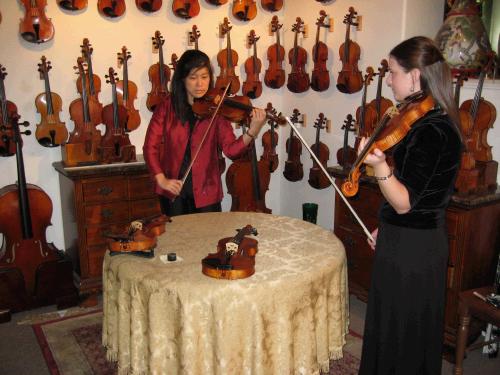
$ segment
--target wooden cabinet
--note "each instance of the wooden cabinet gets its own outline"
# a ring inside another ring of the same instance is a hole
[[[74,266],[76,283],[81,294],[89,294],[102,290],[102,263],[106,247],[106,234],[119,232],[124,230],[132,220],[155,215],[160,213],[159,201],[154,192],[154,186],[143,160],[139,162],[81,167],[64,168],[61,162],[54,163],[54,167],[59,173],[63,219],[63,224],[65,243]]]
[[[469,198],[453,197],[447,211],[447,223],[449,239],[449,251],[445,322],[445,344],[455,347],[458,325],[458,296],[459,292],[470,289],[493,284],[498,256],[500,249],[500,189],[495,193]],[[346,250],[348,266],[349,288],[350,292],[366,302],[370,283],[374,252],[368,246],[364,232],[341,198],[337,194],[335,207],[334,232],[343,242]],[[359,193],[349,201],[370,231],[377,227],[378,210],[382,201],[382,196],[376,182],[370,179],[366,179],[360,183]],[[330,172],[337,178],[337,185],[341,185],[342,172],[334,170]]]

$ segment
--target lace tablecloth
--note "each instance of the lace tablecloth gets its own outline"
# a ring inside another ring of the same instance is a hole
[[[104,300],[103,340],[109,360],[118,361],[119,374],[176,374],[195,375],[224,374],[231,375],[256,374],[318,374],[320,370],[327,371],[329,360],[340,359],[348,328],[348,302],[346,257],[342,243],[334,234],[316,225],[293,218],[255,213],[226,212],[198,214],[174,217],[173,222],[166,225],[166,232],[160,237],[154,258],[146,259],[129,255],[105,256],[103,268]],[[219,239],[235,235],[235,229],[252,224],[258,231],[258,252],[256,256],[255,274],[249,278],[233,281],[210,278],[201,273],[201,260],[209,253],[214,253]],[[159,256],[173,251],[183,260],[173,263],[164,263]]]

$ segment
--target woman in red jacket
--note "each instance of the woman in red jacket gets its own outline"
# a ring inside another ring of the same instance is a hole
[[[252,140],[256,138],[266,120],[265,110],[255,108],[252,113],[250,127],[246,134],[237,138],[229,121],[219,115],[210,129],[188,176],[183,185],[181,179],[187,170],[191,161],[191,156],[195,154],[209,124],[209,119],[196,119],[191,107],[195,99],[203,97],[212,85],[213,75],[209,57],[199,50],[187,50],[179,60],[172,79],[172,94],[156,108],[149,124],[143,149],[146,165],[156,181],[156,191],[159,195],[163,213],[169,216],[173,216],[192,213],[221,211],[221,203],[223,192],[218,163],[218,148],[222,149],[225,155],[232,159],[239,157],[246,149]]]

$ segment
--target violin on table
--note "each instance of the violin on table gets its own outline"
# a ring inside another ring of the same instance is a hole
[[[99,150],[101,162],[105,163],[122,162],[127,162],[136,161],[136,157],[135,146],[131,145],[129,137],[125,132],[128,114],[127,108],[118,103],[117,92],[117,75],[112,67],[110,67],[106,82],[111,84],[112,88],[112,104],[105,105],[102,111],[102,118],[107,130],[101,140]]]
[[[153,112],[157,105],[163,101],[169,94],[168,87],[168,82],[170,81],[171,71],[167,64],[164,63],[163,50],[163,46],[165,42],[160,32],[161,31],[156,31],[154,37],[152,37],[153,45],[154,50],[159,52],[159,62],[151,66],[148,71],[149,79],[152,85],[151,91],[148,93],[146,103],[148,109]]]
[[[300,17],[296,17],[296,23],[292,26],[292,30],[295,34],[294,39],[294,47],[290,50],[288,55],[290,64],[292,68],[290,73],[288,74],[287,85],[288,89],[292,92],[297,93],[305,92],[309,89],[310,83],[309,75],[305,70],[305,64],[307,64],[307,51],[302,47],[298,46],[298,34],[304,34],[304,23]]]
[[[363,78],[358,66],[358,62],[360,58],[360,46],[355,42],[350,39],[350,30],[351,26],[356,26],[358,30],[360,30],[361,24],[361,17],[357,15],[353,7],[349,7],[349,13],[344,18],[343,23],[346,24],[346,31],[344,43],[340,46],[339,51],[340,59],[342,62],[342,69],[337,78],[337,89],[341,92],[351,94],[360,91],[363,85]],[[357,18],[357,22],[355,22],[355,18]]]
[[[118,64],[123,66],[123,79],[118,81],[116,85],[118,104],[124,106],[127,111],[127,119],[125,131],[129,132],[138,128],[141,122],[139,111],[134,106],[134,101],[137,97],[137,85],[128,79],[128,61],[131,57],[131,53],[127,50],[126,46],[123,46],[121,51],[118,55]]]
[[[45,92],[38,95],[35,100],[36,107],[41,116],[41,120],[36,129],[35,134],[36,138],[40,144],[45,147],[56,147],[65,143],[68,137],[68,131],[66,128],[65,123],[61,122],[59,115],[62,109],[62,102],[61,98],[57,93],[51,92],[48,72],[50,71],[52,67],[50,61],[47,61],[45,56],[41,56],[41,61],[38,65],[38,69],[45,85]]]
[[[320,92],[328,89],[330,84],[329,72],[326,67],[326,62],[328,58],[328,49],[327,45],[319,40],[319,35],[321,27],[328,28],[331,32],[333,23],[329,19],[329,23],[325,23],[325,19],[327,15],[325,11],[321,9],[320,16],[317,20],[316,42],[313,48],[312,55],[314,66],[311,78],[311,88],[316,91]]]
[[[256,17],[257,13],[257,8],[255,0],[233,0],[232,12],[233,16],[242,21],[247,21],[252,20]]]
[[[293,182],[297,181],[302,180],[303,176],[303,166],[300,159],[300,156],[302,152],[302,145],[299,139],[294,135],[292,126],[290,128],[290,134],[289,138],[286,143],[287,160],[285,161],[285,165],[283,173],[284,177],[288,180]],[[293,124],[305,124],[305,115],[301,114],[298,109],[294,109],[292,115],[290,119]],[[303,119],[299,119],[300,116]]]
[[[54,36],[55,31],[51,20],[47,18],[44,10],[47,5],[47,0],[21,0],[25,9],[25,13],[24,17],[20,22],[19,31],[23,39],[32,43],[43,43],[51,40]]]
[[[98,0],[97,6],[100,14],[106,17],[113,18],[120,17],[125,13],[126,7],[125,0]]]
[[[255,236],[258,234],[256,229],[249,224],[243,228],[237,230],[238,233],[234,236],[220,239],[217,246],[217,252],[213,253],[202,259],[202,273],[207,276],[219,279],[224,279],[231,280],[248,278],[255,273],[255,257],[258,251],[258,241],[252,238],[245,237],[251,235]]]
[[[143,11],[150,13],[158,11],[161,8],[162,4],[162,0],[135,0],[135,1],[137,8]]]
[[[285,51],[283,47],[280,43],[280,35],[279,31],[283,25],[279,23],[277,16],[273,16],[270,26],[272,33],[276,33],[276,43],[268,47],[267,53],[267,57],[269,62],[269,68],[265,71],[264,82],[269,88],[277,89],[283,86],[285,82],[285,72],[282,66],[283,61],[285,57]]]
[[[198,15],[200,11],[200,6],[198,0],[173,0],[172,7],[173,13],[178,17],[185,19],[189,19],[194,17]]]
[[[13,102],[7,100],[4,81],[7,75],[6,68],[0,64],[0,140],[0,157],[8,157],[16,154],[16,143],[13,143],[14,135],[11,123],[11,119],[15,117],[19,117],[17,107]],[[19,140],[22,145],[22,139]]]
[[[330,129],[330,124],[329,120],[325,117],[323,113],[320,113],[316,121],[314,126],[316,129],[316,139],[315,143],[311,147],[311,149],[326,170],[327,166],[327,163],[329,159],[329,149],[324,143],[320,142],[320,132],[322,129],[326,129],[328,133]],[[326,188],[330,186],[330,182],[328,178],[323,174],[318,165],[316,161],[313,158],[313,165],[310,169],[308,182],[313,188],[318,189],[322,189]]]
[[[58,0],[58,5],[62,8],[69,11],[77,11],[85,9],[87,6],[88,0]]]
[[[227,47],[217,53],[217,61],[220,68],[220,73],[215,82],[215,88],[221,90],[225,87],[230,86],[228,93],[230,95],[235,94],[239,91],[240,85],[239,79],[235,72],[235,68],[238,62],[238,55],[236,51],[231,48],[231,43],[230,32],[233,26],[229,26],[229,22],[226,16],[219,29],[221,39],[226,35]]]
[[[243,84],[242,90],[243,94],[247,96],[252,99],[260,97],[262,93],[262,83],[259,78],[259,75],[261,71],[262,63],[260,59],[257,56],[256,44],[260,37],[257,37],[254,30],[251,30],[248,39],[248,43],[249,47],[253,47],[253,56],[249,57],[245,62],[245,71],[247,75],[247,80]]]

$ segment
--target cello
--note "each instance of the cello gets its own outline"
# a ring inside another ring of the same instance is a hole
[[[11,118],[18,116],[17,107],[13,102],[9,101],[6,97],[4,81],[7,74],[6,72],[6,68],[0,64],[0,109],[1,113],[0,122],[0,156],[7,157],[14,155],[16,152],[16,145],[13,141],[13,136],[14,136],[11,124]],[[22,138],[18,141],[22,142]]]
[[[278,143],[278,135],[275,129],[278,125],[278,122],[273,118],[268,119],[268,124],[270,125],[270,129],[265,132],[262,137],[263,152],[260,160],[266,160],[269,164],[269,168],[271,173],[275,171],[277,167],[279,162],[278,155],[276,152],[276,147]],[[275,108],[273,108],[272,103],[268,103],[266,108],[266,112],[273,114],[276,118],[277,112]]]
[[[123,66],[123,80],[119,80],[116,85],[118,104],[124,106],[127,110],[127,120],[125,130],[129,132],[138,128],[141,122],[139,111],[134,106],[134,101],[137,97],[137,85],[128,79],[128,61],[131,57],[131,54],[124,45],[121,51],[118,55],[118,64]]]
[[[244,237],[250,235],[258,235],[257,230],[250,225],[248,225],[243,228],[237,230],[237,235],[233,237],[222,238],[218,241],[217,252],[213,253],[202,259],[202,273],[207,276],[219,279],[224,279],[231,280],[247,278],[254,274],[255,270],[255,256],[258,251],[258,243],[255,239]]]
[[[264,82],[268,87],[275,89],[281,88],[285,82],[285,72],[282,66],[283,61],[285,56],[285,51],[283,47],[280,43],[280,35],[279,31],[283,25],[279,24],[277,16],[273,16],[270,26],[271,32],[276,34],[276,43],[268,47],[267,53],[267,57],[269,62],[269,68],[265,71]]]
[[[230,86],[228,94],[235,94],[239,91],[240,85],[239,79],[235,72],[235,68],[238,61],[238,55],[236,51],[231,48],[230,32],[233,26],[229,26],[229,22],[227,17],[225,17],[223,22],[219,28],[220,39],[227,35],[226,43],[227,42],[226,49],[219,51],[217,55],[217,61],[220,68],[220,74],[216,79],[215,88],[221,90],[225,87]]]
[[[125,0],[98,0],[97,6],[100,14],[106,17],[113,18],[120,17],[125,13],[126,7]]]
[[[0,230],[5,239],[4,252],[0,254],[0,269],[14,267],[19,269],[23,275],[26,291],[30,294],[35,294],[37,269],[41,263],[49,261],[57,261],[56,249],[46,241],[46,228],[51,224],[52,208],[52,202],[46,193],[38,186],[26,183],[21,140],[21,134],[30,135],[29,129],[21,133],[18,126],[29,126],[28,122],[18,123],[18,116],[14,116],[10,119],[13,132],[13,141],[16,145],[16,156],[18,179],[17,184],[7,185],[0,189]]]
[[[320,142],[320,131],[326,128],[326,131],[329,132],[330,126],[329,120],[325,117],[323,113],[320,113],[316,121],[314,126],[316,129],[316,139],[315,143],[311,147],[311,149],[321,163],[324,168],[327,168],[327,163],[329,159],[329,149],[324,143]],[[308,182],[313,188],[318,189],[322,189],[326,188],[330,186],[330,182],[328,178],[323,174],[318,166],[317,162],[313,158],[313,165],[310,169]]]
[[[171,71],[167,64],[164,63],[163,50],[163,46],[165,42],[160,32],[161,31],[156,31],[154,37],[152,37],[153,49],[159,53],[159,62],[151,66],[148,71],[149,79],[152,85],[151,92],[148,92],[146,104],[148,109],[153,112],[157,105],[163,101],[169,94],[168,87],[168,83],[170,79]]]
[[[73,130],[70,134],[68,142],[62,147],[63,161],[64,165],[68,167],[89,164],[97,164],[99,161],[98,149],[101,139],[101,132],[95,127],[102,123],[102,106],[93,98],[88,95],[87,90],[88,85],[86,81],[87,75],[83,66],[84,60],[80,56],[77,60],[77,66],[73,67],[78,71],[82,91],[80,99],[75,99],[70,105],[69,110],[71,118],[75,125]]]
[[[261,4],[262,8],[268,11],[273,12],[281,10],[281,9],[283,6],[283,0],[261,0]]]
[[[330,84],[330,80],[329,73],[326,67],[326,62],[328,58],[328,49],[327,45],[319,40],[319,36],[321,27],[327,27],[331,33],[333,24],[330,19],[329,22],[325,24],[325,19],[327,15],[325,11],[321,9],[320,15],[316,23],[317,27],[315,44],[313,48],[312,54],[314,65],[311,77],[311,88],[315,91],[321,92],[327,90]]]
[[[252,20],[256,17],[257,13],[257,8],[255,0],[233,0],[232,12],[233,16],[242,21],[247,21]]]
[[[47,5],[47,0],[21,0],[25,9],[25,13],[24,17],[20,22],[19,31],[22,38],[27,41],[33,43],[43,43],[51,40],[54,36],[54,27],[50,19],[46,17],[44,9]]]
[[[352,115],[348,114],[341,128],[344,132],[343,147],[337,151],[337,161],[340,166],[342,166],[344,171],[349,170],[356,159],[357,154],[354,148],[353,148],[348,145],[348,136],[349,132],[355,131],[354,124],[354,119]]]
[[[363,80],[362,75],[358,68],[358,61],[360,57],[360,46],[355,42],[350,39],[350,30],[351,26],[356,26],[358,30],[360,30],[361,24],[361,17],[357,15],[353,7],[349,7],[349,13],[344,18],[343,23],[346,24],[346,29],[345,40],[339,49],[340,60],[342,61],[342,69],[337,78],[337,89],[341,92],[351,94],[360,91],[363,85]],[[357,17],[357,22],[353,21]]]
[[[305,34],[304,28],[304,23],[300,17],[296,17],[296,22],[292,27],[292,31],[295,33],[294,38],[294,47],[289,51],[288,58],[292,68],[290,73],[288,75],[287,86],[290,91],[295,93],[299,93],[307,91],[310,85],[309,75],[305,70],[305,65],[307,62],[307,51],[302,47],[298,46],[298,34],[300,33]]]
[[[69,11],[77,11],[85,9],[87,6],[88,0],[58,0],[58,5],[62,8]]]
[[[290,136],[286,143],[286,151],[288,156],[286,161],[283,173],[284,177],[288,180],[293,182],[297,181],[302,180],[303,176],[303,166],[300,160],[300,156],[302,152],[302,146],[300,140],[293,134],[293,130],[294,129],[290,128]],[[305,115],[301,115],[298,109],[294,109],[292,115],[290,119],[293,124],[305,124]],[[303,119],[298,119],[300,115]]]
[[[135,0],[135,1],[137,8],[143,11],[150,13],[158,11],[161,8],[162,4],[162,0]]]
[[[200,11],[200,6],[198,0],[173,0],[172,5],[172,9],[174,14],[178,17],[185,19],[189,19],[198,15]]]
[[[125,132],[128,114],[127,108],[122,105],[118,104],[117,91],[117,82],[116,77],[117,75],[112,67],[110,67],[106,82],[111,84],[112,88],[112,103],[105,106],[102,111],[102,120],[106,127],[106,131],[101,140],[99,149],[101,162],[105,163],[122,162],[131,162],[136,160],[135,146],[131,145],[129,137]]]
[[[65,123],[61,122],[59,115],[62,109],[62,101],[60,96],[56,93],[51,92],[48,73],[52,67],[50,63],[46,60],[45,56],[41,56],[41,61],[38,65],[38,70],[42,79],[44,80],[45,92],[38,95],[35,100],[36,107],[41,116],[41,120],[36,129],[35,136],[41,146],[48,147],[56,147],[65,143],[68,137],[68,132],[65,126]]]
[[[247,80],[243,84],[242,90],[243,94],[247,96],[252,99],[260,97],[262,93],[262,83],[259,78],[259,73],[260,75],[262,65],[261,60],[257,56],[256,42],[261,38],[257,37],[254,30],[251,30],[248,39],[248,46],[251,47],[253,46],[253,56],[249,57],[245,62],[245,71],[247,75]]]

